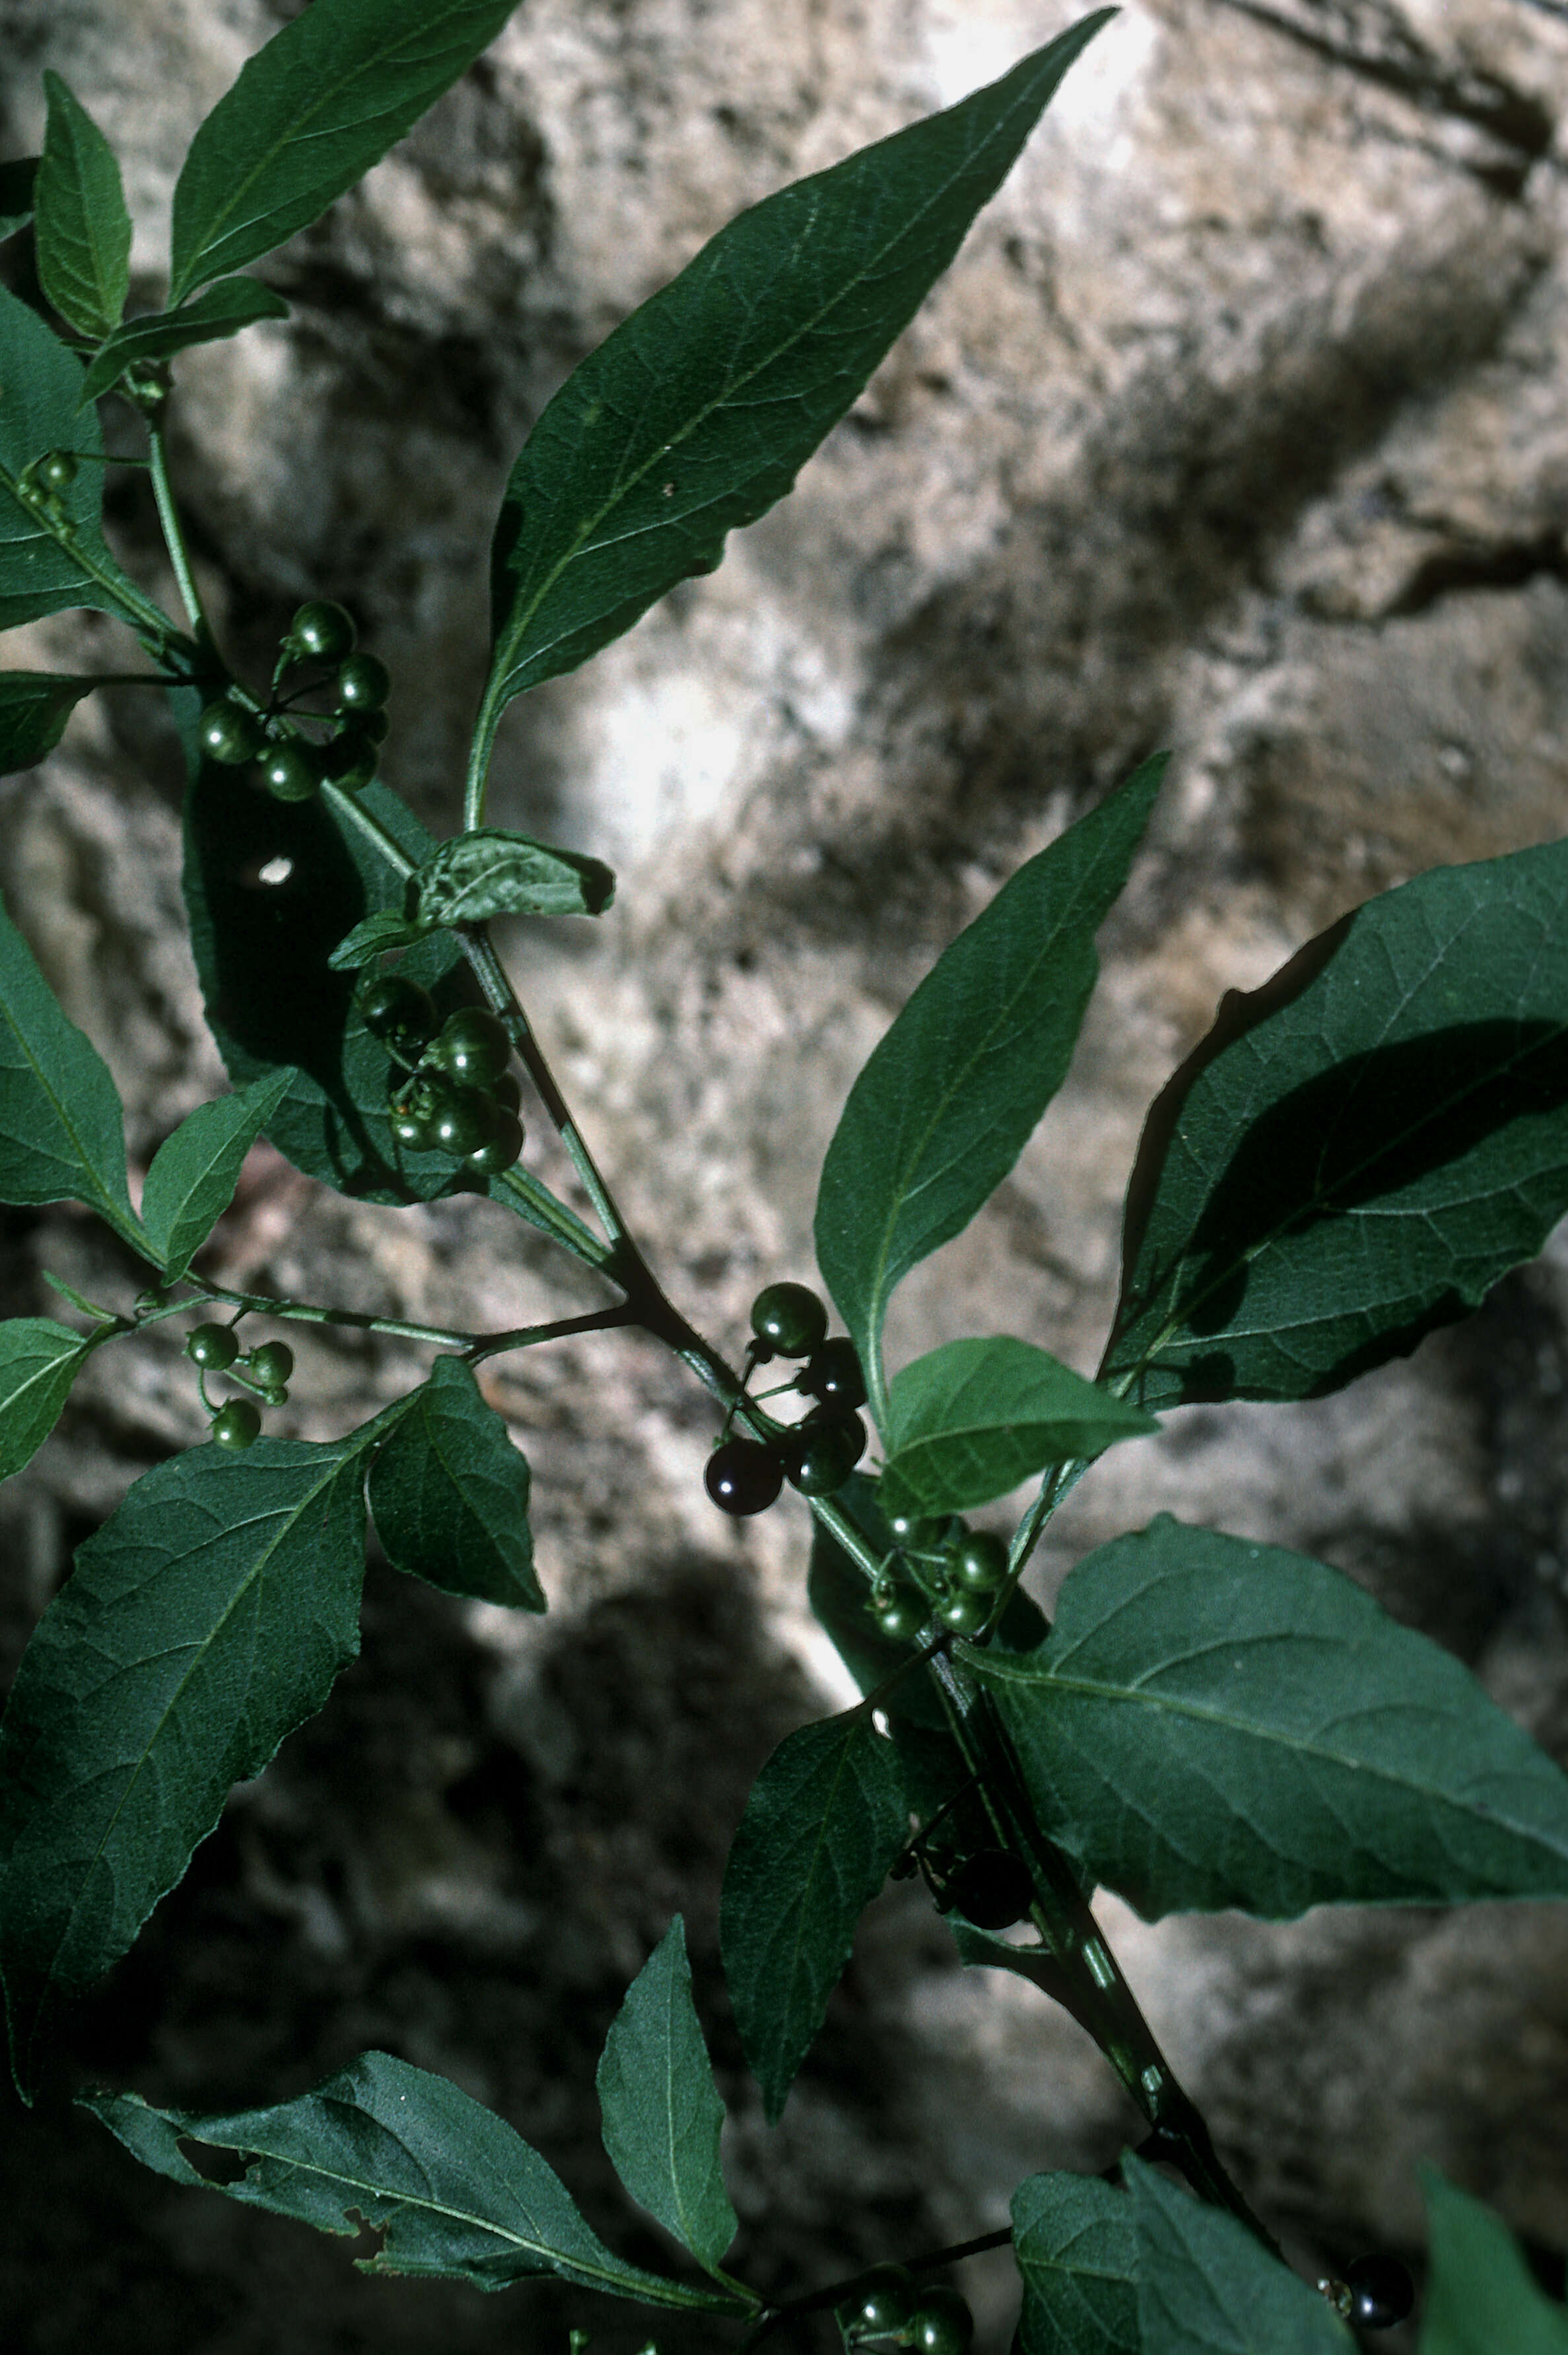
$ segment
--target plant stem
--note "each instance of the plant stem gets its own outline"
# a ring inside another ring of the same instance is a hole
[[[470,963],[491,1007],[506,1024],[550,1119],[560,1135],[584,1188],[612,1242],[634,1249],[626,1224],[587,1146],[533,1033],[520,1002],[486,934],[475,929],[464,936]]]
[[[809,2314],[831,2309],[848,2303],[859,2289],[869,2286],[877,2269],[871,2268],[766,2312],[741,2342],[736,2355],[747,2355],[777,2328]],[[908,2273],[918,2275],[951,2265],[967,2257],[1010,2245],[1013,2236],[1010,2227],[997,2229],[923,2256],[901,2260]]]
[[[218,1284],[201,1283],[203,1296],[273,1318],[347,1328],[469,1351],[500,1337],[475,1335],[470,1332],[338,1308],[331,1308],[248,1293]],[[191,1299],[178,1306],[195,1309],[201,1302]],[[159,1316],[178,1313],[177,1307],[156,1312]],[[142,1323],[155,1321],[148,1316]]]
[[[169,558],[191,627],[198,642],[209,646],[215,644],[193,572],[168,474],[160,411],[147,417],[151,476],[156,506]]]
[[[585,1264],[618,1282],[616,1247],[605,1243],[540,1181],[518,1167],[504,1172],[498,1181],[513,1198],[510,1207]]]
[[[362,805],[357,796],[328,780],[321,783],[321,796],[340,818],[347,819],[375,848],[398,877],[404,880],[416,871],[417,864],[396,840],[388,829]]]

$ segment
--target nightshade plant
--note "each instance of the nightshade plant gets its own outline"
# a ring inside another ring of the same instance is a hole
[[[0,918],[0,1200],[87,1205],[123,1246],[127,1305],[0,1325],[0,1475],[15,1473],[47,1438],[86,1359],[159,1320],[180,1317],[214,1439],[145,1473],[87,1543],[26,1650],[0,1734],[0,1951],[15,2082],[31,2099],[61,2007],[123,1956],[241,1778],[257,1774],[353,1657],[368,1513],[393,1567],[464,1597],[542,1611],[528,1532],[529,1468],[475,1380],[484,1361],[576,1331],[635,1326],[669,1347],[716,1401],[709,1494],[728,1512],[762,1510],[791,1481],[815,1517],[809,1597],[866,1698],[785,1739],[759,1775],[733,1842],[721,1902],[721,1955],[744,2051],[775,2121],[847,1962],[859,1914],[890,1875],[922,1872],[966,1964],[1022,1974],[1094,2038],[1146,2124],[1107,2179],[1041,2173],[1018,2186],[1009,2237],[1022,2280],[1022,2355],[1333,2350],[1408,2309],[1408,2277],[1376,2251],[1318,2286],[1297,2278],[1251,2211],[1149,2032],[1089,1906],[1102,1884],[1146,1915],[1226,1907],[1279,1921],[1316,1905],[1568,1897],[1568,1781],[1456,1662],[1322,1562],[1161,1517],[1075,1565],[1049,1626],[1019,1582],[1046,1520],[1099,1454],[1184,1401],[1321,1397],[1478,1303],[1568,1210],[1568,844],[1425,874],[1346,916],[1251,997],[1233,997],[1151,1110],[1127,1194],[1122,1299],[1093,1380],[1019,1337],[963,1338],[889,1371],[882,1322],[900,1279],[967,1225],[1008,1171],[1062,1082],[1096,971],[1094,934],[1125,882],[1161,780],[1157,755],[1025,865],[936,962],[856,1080],[824,1164],[815,1226],[819,1268],[848,1336],[791,1274],[760,1295],[741,1374],[665,1297],[572,1119],[485,930],[501,914],[603,911],[614,884],[600,861],[485,823],[491,748],[511,699],[585,661],[784,493],[939,277],[1107,9],[1090,16],[987,89],[745,211],[578,368],[541,415],[507,479],[492,545],[493,644],[456,834],[439,843],[376,777],[389,679],[340,605],[315,598],[295,615],[269,682],[233,676],[201,607],[165,460],[165,418],[177,355],[288,307],[246,268],[319,216],[462,74],[507,20],[512,0],[316,0],[255,55],[197,132],[175,190],[166,309],[126,318],[131,228],[109,144],[53,73],[43,156],[0,175],[0,228],[32,230],[41,305],[0,292],[0,622],[95,606],[130,629],[186,746],[185,900],[210,1021],[235,1084],[162,1145],[133,1208],[115,1086],[7,915]],[[692,2262],[656,2275],[615,2255],[514,2128],[442,2078],[373,2051],[304,2097],[234,2115],[187,2115],[101,2089],[82,2105],[149,2168],[210,2190],[187,2151],[227,2153],[222,2195],[344,2233],[357,2215],[383,2236],[375,2266],[501,2289],[540,2274],[732,2328],[748,2347],[807,2315],[834,2313],[844,2341],[961,2355],[970,2317],[937,2275],[953,2250],[770,2306],[723,2266],[737,2224],[719,2161],[721,2123],[677,1916],[625,1998],[597,2076],[606,2148],[628,2193]],[[454,1332],[227,1289],[200,1275],[201,1250],[263,1134],[310,1178],[387,1209],[476,1190],[607,1280],[614,1305],[522,1331]],[[1568,2348],[1568,2329],[1496,2219],[1434,2176],[1424,2351]],[[252,1319],[370,1327],[432,1345],[423,1384],[331,1444],[261,1436],[293,1363]],[[186,613],[172,618],[120,567],[99,524],[105,464],[146,464]],[[12,773],[42,760],[97,678],[0,676],[0,754]],[[580,1209],[527,1168],[517,1062],[576,1167]],[[145,456],[106,460],[97,403],[129,405]],[[1008,1545],[962,1518],[1038,1480]]]

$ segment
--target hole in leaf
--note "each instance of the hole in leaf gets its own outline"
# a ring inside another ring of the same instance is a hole
[[[242,2179],[257,2154],[207,2144],[189,2137],[181,2137],[178,2145],[181,2154],[203,2179],[218,2188],[227,2188]]]

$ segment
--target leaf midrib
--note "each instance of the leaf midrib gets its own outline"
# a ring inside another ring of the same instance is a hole
[[[1016,110],[1011,107],[923,204],[903,218],[897,234],[868,259],[853,279],[840,282],[833,296],[756,362],[747,374],[726,378],[723,393],[696,410],[685,427],[650,453],[645,463],[618,483],[614,493],[596,511],[585,517],[556,564],[547,572],[531,602],[513,618],[513,624],[497,645],[485,701],[485,712],[496,698],[511,699],[504,694],[506,681],[522,666],[517,655],[527,630],[557,583],[615,507],[719,410],[735,406],[747,386],[807,338],[816,334],[824,322],[869,278],[901,241],[911,235],[997,138],[1004,135]],[[536,650],[540,655],[560,640],[555,638]],[[815,201],[807,229],[815,223]],[[1019,105],[1026,108],[1030,101],[1020,99]],[[663,524],[642,528],[668,528]],[[763,464],[774,462],[765,455]]]

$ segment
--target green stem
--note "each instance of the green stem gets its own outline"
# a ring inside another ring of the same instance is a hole
[[[395,1318],[260,1295],[213,1284],[201,1283],[203,1296],[239,1307],[244,1311],[278,1319],[343,1327],[468,1351],[495,1337]],[[188,1310],[200,1305],[198,1299],[178,1304]],[[157,1314],[178,1314],[178,1308],[170,1308]]]
[[[512,1199],[509,1207],[585,1264],[618,1282],[618,1251],[600,1239],[539,1180],[517,1166],[504,1173],[497,1182]]]
[[[466,1353],[471,1363],[477,1364],[492,1357],[547,1341],[591,1332],[613,1330],[635,1322],[634,1314],[624,1303],[614,1306],[534,1326],[515,1328],[480,1339]]]
[[[775,2329],[809,2314],[829,2310],[849,2303],[859,2291],[870,2287],[877,2269],[869,2269],[765,2312],[741,2342],[736,2355],[748,2355]],[[998,2229],[926,2254],[901,2261],[907,2272],[916,2275],[952,2265],[968,2257],[1012,2244],[1011,2227]]]
[[[400,879],[405,880],[416,871],[418,862],[410,857],[385,826],[363,806],[357,795],[326,780],[321,784],[321,796],[338,816],[348,821],[375,848]]]
[[[501,713],[499,707],[493,709],[491,697],[487,693],[475,726],[464,784],[464,832],[472,832],[483,826],[488,771]]]
[[[200,644],[210,646],[215,643],[193,572],[167,471],[165,449],[160,416],[148,416],[150,469],[155,502],[168,555],[192,630]]]

